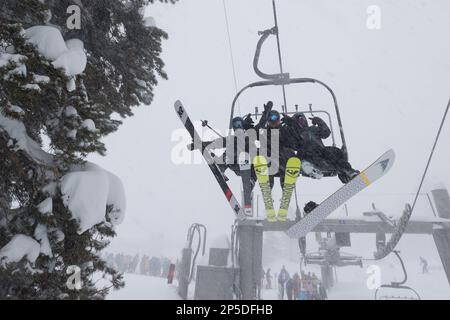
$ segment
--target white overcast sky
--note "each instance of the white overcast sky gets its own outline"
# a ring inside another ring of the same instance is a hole
[[[450,97],[450,44],[448,40],[450,5],[449,0],[338,0],[278,0],[281,40],[285,68],[292,76],[317,78],[329,84],[335,90],[340,106],[351,162],[357,169],[362,169],[389,148],[395,148],[397,159],[392,172],[348,204],[354,214],[359,214],[373,202],[394,216],[413,197],[407,194],[416,190],[445,107]],[[173,110],[173,102],[182,99],[193,120],[205,119],[221,130],[225,129],[229,120],[230,107],[235,91],[227,38],[222,0],[182,0],[176,5],[152,5],[146,12],[155,18],[157,25],[168,32],[169,40],[164,42],[163,55],[169,80],[159,82],[153,104],[136,109],[134,117],[127,119],[118,132],[105,139],[108,149],[107,157],[91,156],[90,160],[117,174],[125,184],[128,202],[128,211],[124,223],[117,228],[118,234],[110,250],[176,256],[184,243],[188,226],[194,222],[206,223],[212,236],[229,233],[233,216],[220,190],[206,165],[174,165],[170,154],[176,143],[172,138],[173,132],[180,128],[180,122]],[[239,88],[258,79],[251,68],[258,31],[274,26],[270,0],[226,0]],[[449,162],[450,123],[446,124],[424,192],[436,186],[450,185]],[[298,184],[301,207],[308,200],[320,200],[341,186],[337,178],[314,181],[302,177]],[[311,103],[318,108],[331,108],[331,99],[324,91],[314,86],[288,88],[288,103],[306,106]],[[250,90],[240,102],[242,114],[250,112],[270,99],[279,107],[282,101],[279,89]],[[275,43],[272,38],[263,49],[261,64],[266,72],[276,71],[277,61]],[[366,9],[371,5],[378,5],[381,10],[381,30],[368,30]],[[417,215],[432,215],[424,200],[418,208]],[[240,187],[236,180],[233,184],[237,194]]]

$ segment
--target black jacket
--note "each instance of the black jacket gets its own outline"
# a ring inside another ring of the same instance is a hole
[[[311,149],[322,148],[324,147],[322,140],[326,139],[330,136],[331,132],[328,126],[321,118],[315,117],[314,119],[315,125],[310,126],[302,128],[292,119],[286,120],[283,126],[283,133],[282,135],[285,140],[284,145],[293,149],[298,150],[306,151]]]

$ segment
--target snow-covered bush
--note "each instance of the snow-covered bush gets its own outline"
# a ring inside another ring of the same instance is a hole
[[[131,108],[143,103],[150,104],[158,77],[166,78],[161,57],[161,40],[168,36],[140,14],[144,5],[154,1],[142,0],[110,0],[106,1],[60,0],[2,0],[0,15],[0,299],[102,299],[111,287],[120,288],[123,284],[121,275],[106,265],[99,253],[115,235],[114,226],[123,221],[126,206],[124,190],[119,178],[113,174],[84,160],[89,153],[95,152],[105,155],[106,148],[100,139],[117,130],[121,122],[112,118],[113,113],[124,117],[133,115]],[[66,25],[67,7],[74,4],[81,6],[83,27],[79,30],[69,30]],[[75,290],[66,284],[69,276],[66,272],[71,265],[81,268],[81,290]],[[101,272],[112,284],[107,288],[97,288],[91,279],[94,272]]]

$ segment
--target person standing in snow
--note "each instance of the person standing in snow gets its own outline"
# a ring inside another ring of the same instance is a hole
[[[294,286],[294,281],[290,276],[286,282],[286,286],[285,284],[286,289],[286,293],[288,301],[289,300],[293,300]]]
[[[266,274],[265,273],[266,281],[266,289],[272,289],[272,281],[271,283],[272,279],[271,270],[272,269],[268,268]]]
[[[289,274],[286,269],[284,265],[283,265],[279,275],[278,276],[278,283],[280,300],[284,300],[285,285],[289,278],[290,278]]]
[[[428,263],[427,260],[422,257],[420,257],[420,263],[422,267],[422,273],[424,274],[429,273],[428,267]]]
[[[139,254],[136,254],[133,259],[132,264],[131,262],[131,267],[130,272],[132,273],[136,273],[136,271],[139,261]]]
[[[298,273],[295,273],[293,277],[293,294],[294,300],[298,300],[299,299],[299,295],[301,287],[301,281],[300,277]]]
[[[320,299],[323,300],[327,300],[328,298],[326,290],[322,283],[323,282],[319,282],[319,291]]]

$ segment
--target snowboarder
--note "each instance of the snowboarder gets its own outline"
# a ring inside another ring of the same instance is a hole
[[[303,113],[298,112],[293,117],[283,114],[283,132],[284,146],[296,150],[298,156],[302,161],[303,172],[312,177],[318,178],[322,177],[320,170],[335,170],[338,174],[339,179],[345,184],[359,174],[358,170],[353,169],[347,160],[343,151],[336,147],[324,145],[323,140],[327,139],[330,135],[331,131],[326,123],[320,117],[311,117],[312,126],[310,126],[306,117]]]

